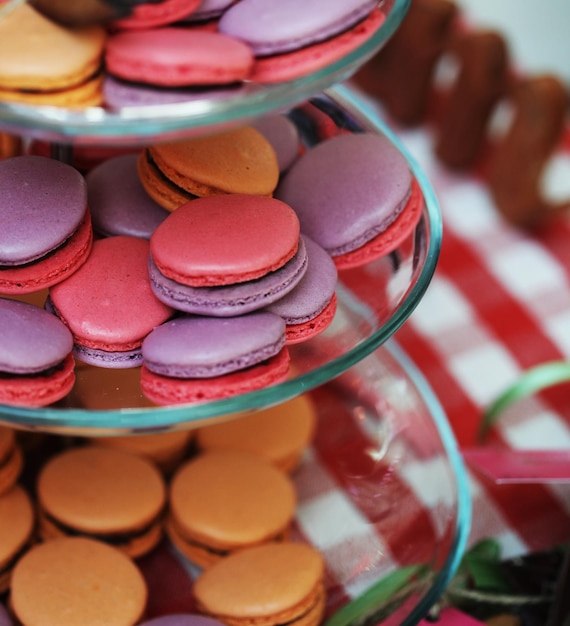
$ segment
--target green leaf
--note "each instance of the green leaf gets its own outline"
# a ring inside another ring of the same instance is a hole
[[[325,622],[323,626],[346,626],[363,621],[386,602],[390,600],[396,593],[402,590],[414,579],[425,573],[427,569],[425,565],[413,565],[396,570],[376,583],[360,596],[354,599],[342,607]]]

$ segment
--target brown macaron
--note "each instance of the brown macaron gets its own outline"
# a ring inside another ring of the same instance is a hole
[[[0,495],[8,490],[15,484],[19,477],[23,467],[23,457],[21,448],[16,438],[14,430],[9,427],[4,426],[0,426]]]
[[[40,536],[45,540],[71,535],[83,535],[109,543],[134,558],[149,552],[159,541],[162,535],[162,515],[166,500],[166,488],[164,479],[154,464],[145,458],[123,451],[100,446],[89,445],[70,449],[52,457],[41,469],[37,482]]]
[[[144,188],[151,197],[164,208],[171,211],[197,197],[231,193],[271,196],[276,188],[279,177],[279,167],[276,153],[269,141],[251,125],[214,134],[175,142],[152,145],[143,150],[138,160],[139,177]]]
[[[273,407],[257,411],[237,419],[201,428],[196,432],[196,443],[202,451],[217,450],[240,450],[257,454],[271,462],[283,471],[292,472],[298,465],[304,451],[311,442],[316,426],[317,414],[314,404],[308,395],[302,395]]]
[[[35,512],[29,494],[19,485],[15,485],[0,496],[0,594],[8,590],[11,583],[12,570],[16,562],[32,543],[33,539],[35,523]]]
[[[324,566],[321,554],[305,543],[285,542],[267,544],[243,550],[224,558],[202,573],[195,582],[194,593],[199,612],[222,621],[228,626],[275,626],[281,624],[297,626],[317,626],[321,621],[325,607]]]
[[[56,624],[60,626],[96,625],[105,626],[132,626],[140,621],[144,614],[148,595],[147,587],[142,574],[132,560],[117,549],[95,540],[82,537],[62,538],[36,545],[19,560],[14,569],[12,580],[10,603],[19,624],[30,626],[42,624]]]
[[[51,21],[28,4],[24,3],[7,12],[0,21],[0,100],[23,102],[29,104],[74,107],[96,106],[102,103],[102,77],[101,68],[106,35],[105,29],[99,25],[74,28],[68,28]]]
[[[171,481],[169,496],[169,511],[166,524],[166,531],[173,544],[190,560],[201,567],[207,567],[229,553],[248,547],[271,541],[281,541],[287,538],[296,507],[296,496],[294,486],[288,476],[263,459],[253,454],[235,451],[211,451],[199,455],[179,468]]]

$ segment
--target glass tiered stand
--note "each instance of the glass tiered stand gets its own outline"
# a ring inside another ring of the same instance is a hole
[[[50,142],[54,158],[69,159],[77,146],[137,145],[188,137],[242,123],[268,113],[289,112],[299,124],[302,136],[307,104],[316,108],[338,127],[353,132],[372,132],[386,135],[404,155],[423,192],[423,214],[414,232],[389,255],[358,269],[341,271],[337,288],[338,308],[332,325],[318,337],[290,347],[293,374],[286,382],[238,397],[205,403],[165,407],[153,407],[140,393],[137,370],[113,370],[78,365],[76,386],[63,402],[41,409],[0,406],[0,423],[24,430],[66,435],[97,436],[153,433],[192,428],[235,418],[308,392],[313,397],[319,416],[316,439],[295,479],[301,494],[307,491],[307,477],[318,468],[322,478],[312,475],[308,484],[320,484],[322,495],[300,501],[296,523],[303,537],[324,553],[329,575],[326,626],[365,624],[415,625],[440,596],[454,572],[466,540],[471,513],[465,471],[444,413],[422,376],[391,337],[412,313],[427,289],[436,266],[441,240],[441,220],[436,198],[428,180],[388,128],[342,83],[383,45],[402,21],[410,0],[395,0],[381,4],[387,18],[380,30],[366,44],[325,69],[290,83],[268,86],[244,84],[235,94],[215,99],[203,98],[181,104],[142,106],[115,111],[96,108],[75,112],[53,107],[31,107],[0,102],[0,130]],[[307,135],[301,138],[308,144],[315,140]]]

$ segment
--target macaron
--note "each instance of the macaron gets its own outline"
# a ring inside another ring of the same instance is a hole
[[[159,2],[148,2],[136,3],[133,7],[129,15],[112,21],[111,28],[118,29],[152,29],[172,23],[182,19],[194,12],[201,5],[201,0],[162,0]]]
[[[80,535],[106,542],[133,558],[143,555],[156,546],[162,536],[162,515],[166,500],[166,489],[164,479],[154,464],[145,458],[120,450],[102,446],[87,445],[68,449],[53,456],[43,465],[39,473],[36,486],[38,502],[39,532],[42,539],[47,540],[70,535]]]
[[[249,125],[201,137],[149,146],[142,153],[138,162],[139,177],[148,194],[165,209],[173,211],[183,204],[198,197],[232,193],[265,196],[272,196],[279,180],[279,167],[275,151],[267,139],[257,130]]]
[[[17,481],[21,473],[23,466],[23,459],[22,450],[16,438],[14,429],[9,427],[0,425],[0,495],[9,490]]]
[[[141,371],[141,388],[146,397],[157,404],[162,405],[198,402],[224,398],[260,389],[282,381],[288,376],[290,359],[285,343],[285,324],[279,316],[266,312],[255,312],[232,318],[220,318],[201,316],[180,316],[155,328],[145,339],[142,346],[143,364]]]
[[[105,48],[105,64],[108,72],[113,76],[133,82],[171,87],[181,87],[211,85],[225,85],[245,80],[249,76],[253,63],[253,56],[248,46],[240,41],[217,32],[206,31],[173,26],[120,32],[112,35],[108,38]]]
[[[187,203],[169,216],[154,232],[150,241],[150,252],[154,263],[162,275],[184,285],[196,287],[211,287],[232,285],[258,279],[282,267],[295,256],[299,245],[299,221],[291,206],[272,198],[239,194],[226,195],[204,198]]]
[[[0,220],[2,224],[0,231],[0,294],[17,294],[33,292],[53,285],[69,276],[86,261],[92,247],[92,232],[87,203],[87,190],[84,177],[71,166],[52,159],[36,156],[18,156],[0,161]]]
[[[311,443],[316,428],[317,418],[316,408],[309,395],[305,394],[266,409],[262,409],[234,419],[200,428],[196,432],[196,444],[200,451],[244,451],[261,456],[283,471],[291,473],[298,467],[304,452]]]
[[[199,612],[224,621],[229,626],[243,626],[254,623],[264,626],[276,626],[280,624],[301,624],[305,626],[318,626],[323,616],[325,603],[324,572],[323,558],[316,550],[307,544],[296,542],[284,542],[267,544],[242,550],[219,561],[201,573],[195,582],[194,593]]]
[[[115,236],[96,240],[87,262],[74,274],[64,281],[50,288],[49,307],[70,329],[74,340],[73,354],[81,361],[102,367],[119,368],[135,367],[142,363],[141,347],[143,339],[156,326],[170,318],[173,313],[172,309],[158,300],[151,290],[147,267],[149,251],[149,241],[131,236]]]
[[[179,468],[172,479],[169,491],[169,507],[165,530],[173,544],[190,560],[201,567],[208,567],[227,555],[248,547],[272,541],[281,541],[287,539],[295,511],[296,499],[294,486],[287,475],[259,456],[247,452],[218,450],[202,453]]]
[[[259,131],[269,142],[272,146],[277,157],[278,165],[280,174],[283,174],[304,151],[304,147],[301,141],[298,129],[294,122],[286,114],[268,114],[253,121],[251,125]]]
[[[363,19],[348,29],[333,37],[289,52],[256,58],[251,73],[250,81],[260,83],[276,83],[294,80],[315,72],[319,71],[350,54],[367,41],[378,31],[385,21],[385,15],[380,8],[376,8]]]
[[[106,36],[106,30],[99,25],[72,28],[60,25],[47,18],[26,3],[21,3],[16,7],[5,13],[0,21],[0,100],[22,102],[27,104],[78,107],[96,106],[102,102],[102,62]]]
[[[264,56],[287,52],[327,39],[353,26],[372,12],[377,6],[376,0],[313,0],[309,3],[303,0],[242,0],[227,9],[220,19],[218,27],[221,32],[246,42],[251,48],[256,56]],[[303,19],[298,19],[301,14]]]
[[[299,217],[302,232],[312,239],[330,254],[339,269],[358,266],[385,255],[393,250],[412,233],[420,218],[423,206],[421,191],[402,155],[385,136],[369,132],[334,136],[314,146],[298,159],[281,181],[275,196],[292,207]]]
[[[235,0],[202,0],[202,1],[196,10],[195,10],[188,16],[182,20],[185,24],[190,23],[209,21],[220,17],[224,12],[228,8],[233,4]]]
[[[148,239],[157,226],[170,214],[154,201],[145,191],[138,176],[137,165],[138,154],[127,154],[112,157],[104,161],[87,173],[86,178],[88,199],[94,231],[103,236],[124,235]]]
[[[10,133],[0,131],[0,159],[3,159],[21,155],[23,151],[23,144],[22,139],[20,136]]]
[[[302,236],[307,250],[308,264],[307,270],[297,285],[289,292],[278,300],[268,306],[267,310],[281,316],[286,324],[286,341],[289,345],[305,341],[321,333],[332,323],[336,310],[337,300],[335,291],[337,283],[338,273],[336,266],[330,254],[308,237]]]
[[[34,305],[0,297],[0,378],[0,403],[12,405],[36,407],[49,405],[66,396],[73,386],[75,379],[74,367],[75,363],[72,356],[73,338],[64,324],[44,310]]]
[[[169,475],[178,467],[188,450],[193,436],[193,430],[181,430],[159,433],[96,437],[89,439],[93,445],[100,445],[142,456],[155,464],[163,474]]]
[[[232,194],[199,199],[182,206],[168,217],[155,231],[151,237],[151,254],[149,260],[149,276],[151,287],[156,297],[170,307],[186,313],[219,317],[234,317],[266,307],[282,298],[297,286],[303,278],[308,268],[307,252],[303,238],[299,236],[298,219],[290,207],[272,198]]]
[[[68,537],[54,540],[36,545],[18,561],[13,573],[10,603],[16,618],[22,626],[31,626],[39,624],[56,624],[60,626],[76,626],[80,624],[99,624],[107,626],[133,626],[140,621],[144,613],[148,595],[146,583],[141,573],[132,560],[118,550],[99,541],[81,537]]]
[[[35,513],[31,499],[26,490],[19,485],[14,485],[12,488],[0,495],[0,527],[2,531],[0,535],[0,593],[6,592],[10,587],[13,568],[19,558],[32,545],[35,522]]]

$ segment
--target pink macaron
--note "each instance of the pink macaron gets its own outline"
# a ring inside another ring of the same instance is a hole
[[[161,28],[117,33],[109,37],[106,46],[105,60],[107,69],[110,75],[133,82],[168,87],[181,87],[197,85],[224,85],[248,79],[253,65],[253,55],[249,47],[244,43],[221,33],[171,26]]]
[[[96,240],[88,260],[80,269],[68,279],[50,289],[49,307],[71,330],[74,340],[73,354],[81,361],[102,367],[125,368],[137,366],[142,362],[141,347],[143,339],[158,325],[164,322],[172,316],[173,310],[158,300],[151,290],[147,267],[149,252],[149,241],[129,236],[116,236]]]

